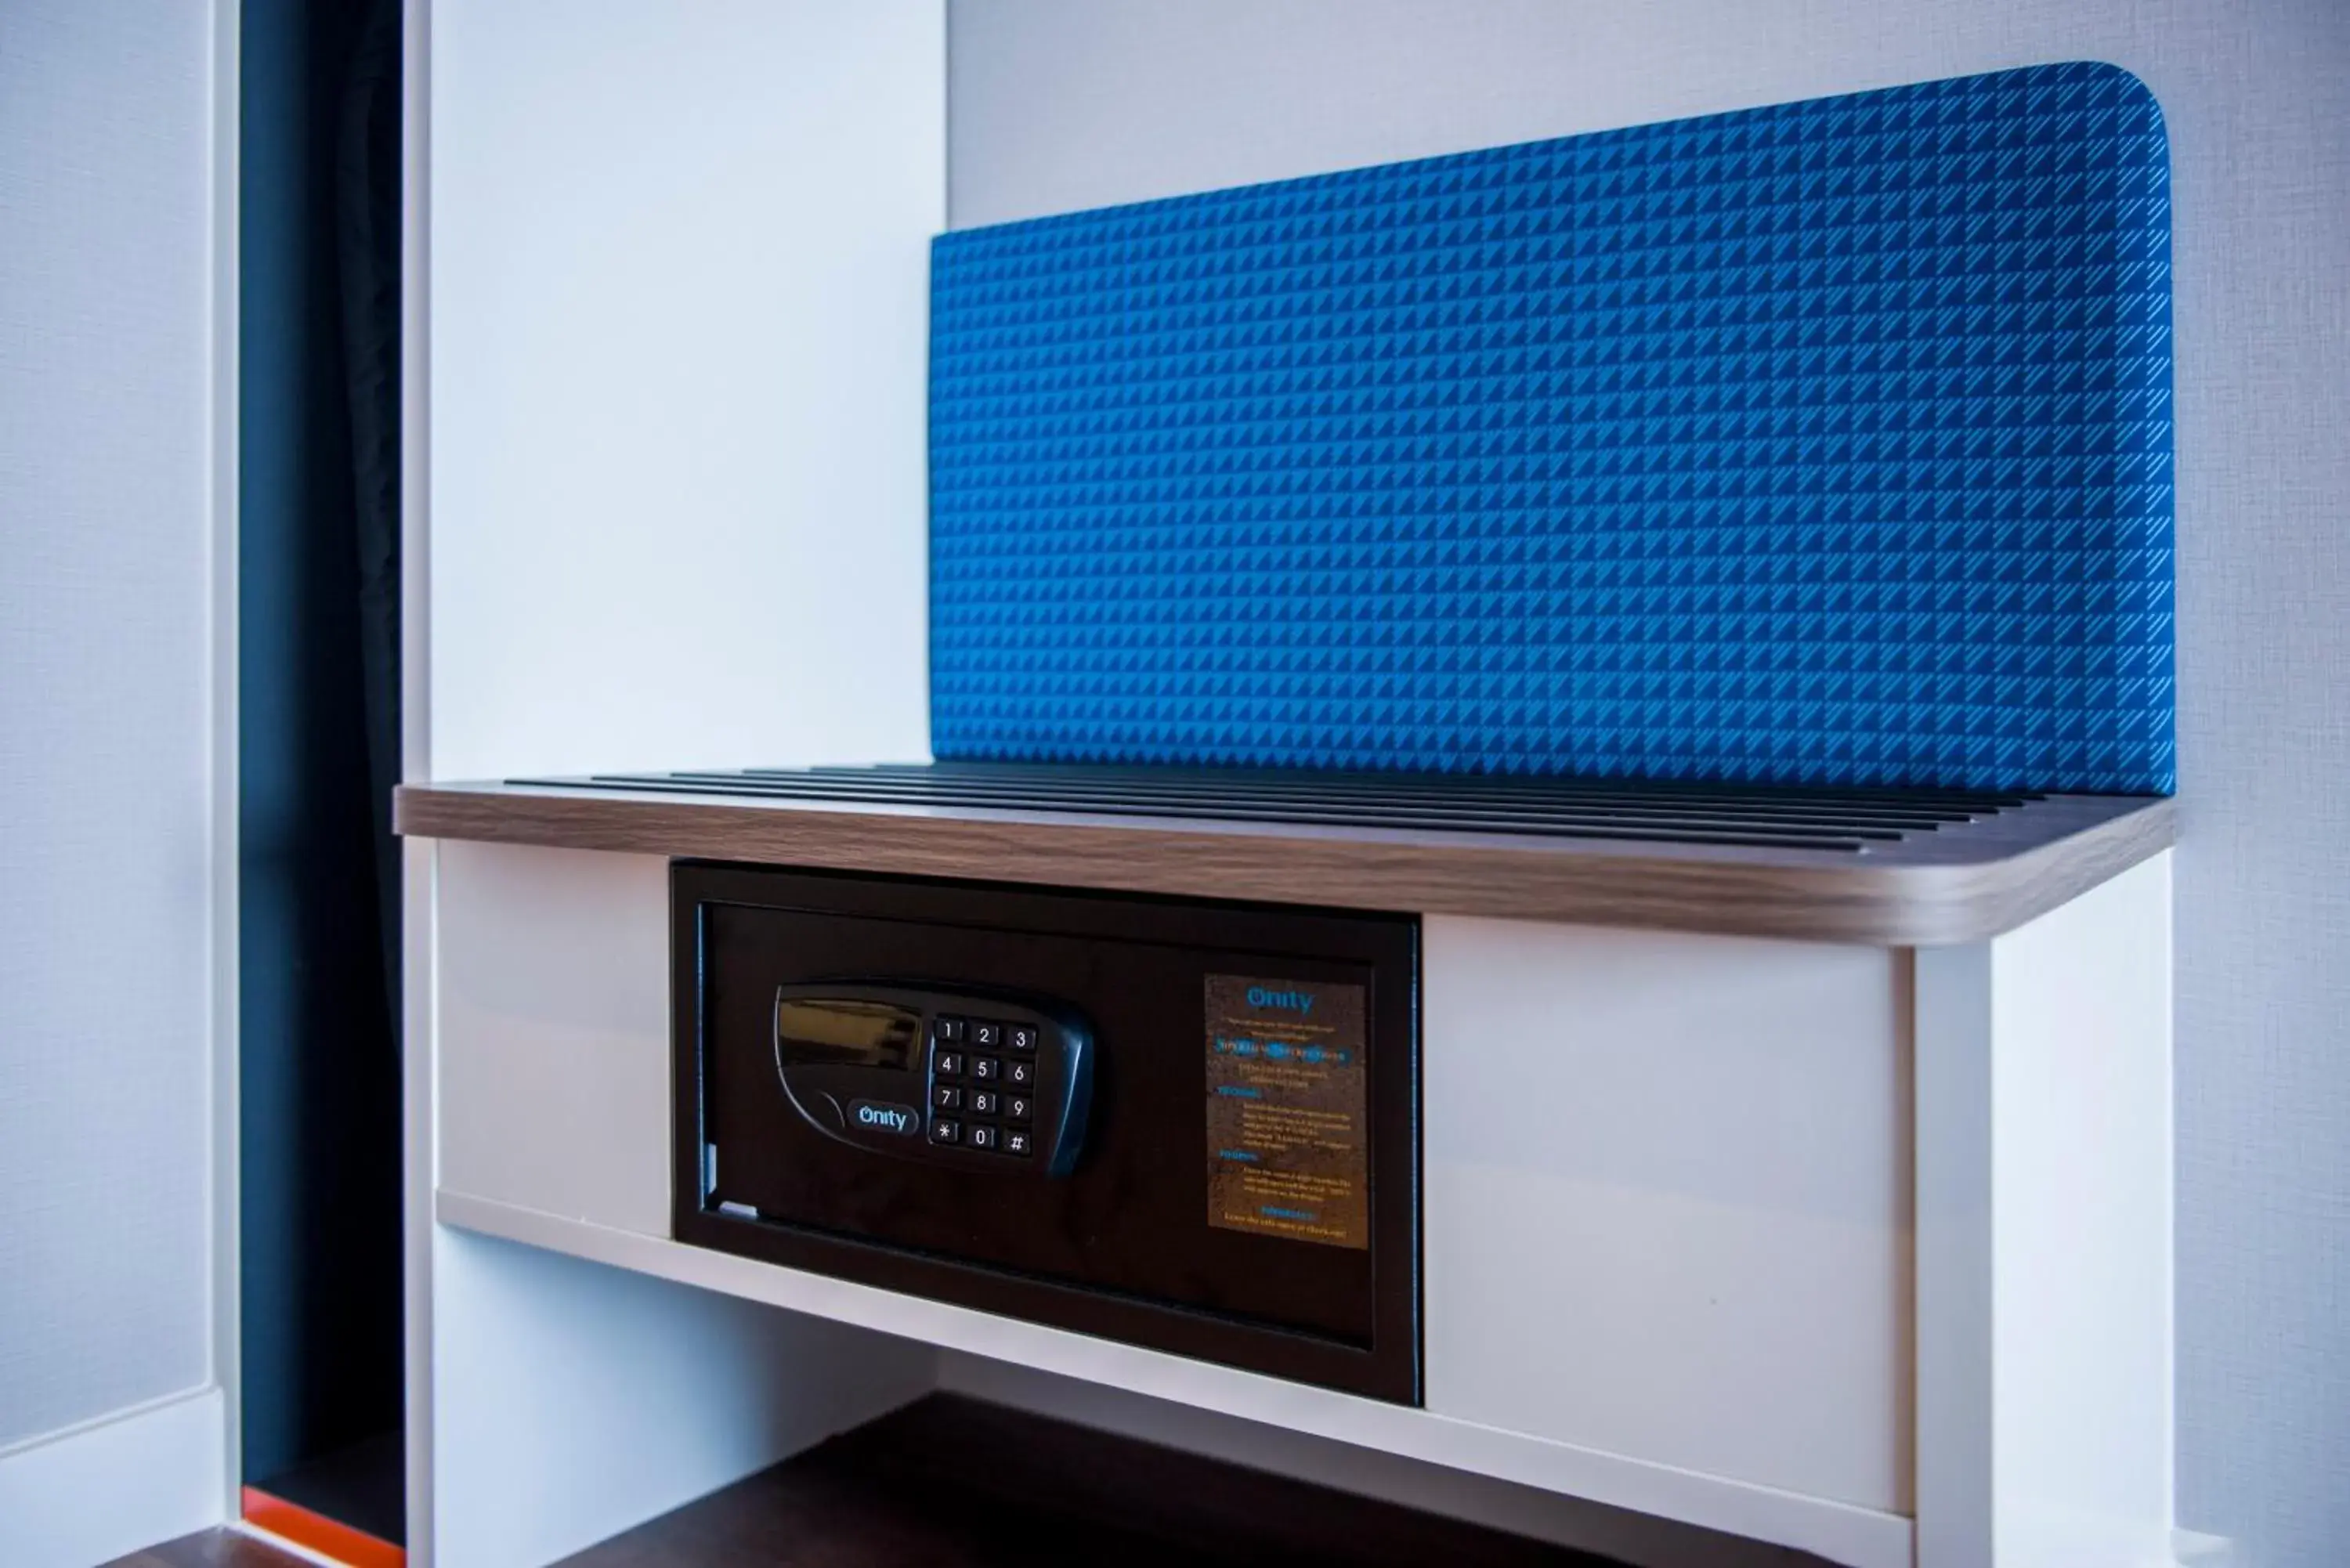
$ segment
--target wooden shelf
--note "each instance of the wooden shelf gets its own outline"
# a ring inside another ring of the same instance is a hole
[[[567,1560],[560,1568],[757,1568],[785,1563],[813,1568],[1026,1568],[1115,1563],[1131,1568],[1236,1568],[1242,1564],[1378,1568],[1609,1568],[1594,1556],[956,1396],[933,1396]]]
[[[407,784],[395,794],[395,827],[411,836],[1128,891],[1898,946],[1955,944],[1994,937],[2059,906],[2172,843],[2172,803],[2160,797],[2050,795],[1858,850],[1509,834],[757,796],[693,789],[619,791],[559,783]]]

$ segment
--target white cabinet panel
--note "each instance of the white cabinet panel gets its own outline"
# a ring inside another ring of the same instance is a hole
[[[1877,950],[1432,918],[1425,923],[1424,1137],[1427,1388],[1435,1413],[1656,1462],[1874,1508],[1906,1510],[1909,1487],[1910,1143],[1906,959]]]
[[[649,1235],[669,1234],[671,1111],[666,861],[654,857],[449,842],[438,846],[438,991],[439,1184],[444,1189]]]

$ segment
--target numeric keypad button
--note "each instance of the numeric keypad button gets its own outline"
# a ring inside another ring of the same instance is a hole
[[[964,1067],[964,1057],[961,1052],[941,1050],[934,1053],[932,1069],[935,1076],[951,1078],[961,1076]]]
[[[1014,1059],[1002,1064],[1003,1081],[1008,1087],[1017,1089],[1033,1088],[1035,1079],[1035,1065],[1031,1062]]]
[[[1036,1051],[1038,1041],[1038,1030],[1032,1024],[1014,1023],[1007,1026],[1005,1032],[1006,1048],[1013,1053],[1020,1054],[1032,1054]]]
[[[988,1056],[974,1056],[971,1062],[970,1075],[974,1082],[992,1083],[1005,1081],[1005,1064],[998,1058]],[[1026,1065],[1024,1064],[1013,1064],[1014,1067]]]

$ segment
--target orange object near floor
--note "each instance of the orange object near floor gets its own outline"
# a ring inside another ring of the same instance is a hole
[[[242,1488],[242,1512],[244,1521],[278,1538],[352,1568],[405,1568],[404,1549],[249,1486]]]

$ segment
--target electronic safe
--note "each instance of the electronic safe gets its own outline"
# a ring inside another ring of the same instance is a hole
[[[680,863],[673,869],[677,1238],[720,1250],[1396,1402],[1419,1402],[1416,921],[1405,917]]]

